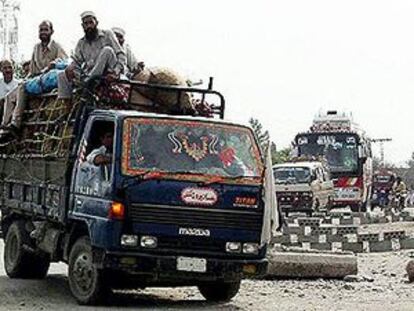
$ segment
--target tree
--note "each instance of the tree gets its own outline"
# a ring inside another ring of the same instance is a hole
[[[276,147],[273,142],[272,145],[272,150],[271,148],[272,154],[272,163],[275,164],[279,164],[283,163],[288,162],[291,160],[291,156],[292,150],[290,147],[284,148],[280,150],[276,150]],[[273,148],[274,145],[274,150]]]
[[[270,143],[270,138],[269,133],[266,129],[264,132],[263,126],[258,119],[250,118],[249,122],[258,141],[263,154],[266,154],[268,150]]]

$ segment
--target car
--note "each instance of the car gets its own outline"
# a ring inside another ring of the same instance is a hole
[[[276,195],[278,204],[287,217],[290,212],[303,212],[310,216],[316,211],[328,210],[331,206],[335,195],[333,182],[330,178],[330,173],[323,163],[318,161],[306,161],[301,162],[291,162],[274,165],[273,169],[275,180]]]

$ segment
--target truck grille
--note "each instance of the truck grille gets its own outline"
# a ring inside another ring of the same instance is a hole
[[[168,224],[184,227],[213,228],[238,229],[260,232],[262,224],[262,213],[256,210],[254,211],[222,210],[207,208],[192,208],[184,207],[160,206],[132,204],[128,214],[133,222],[147,223]]]
[[[158,246],[160,249],[187,250],[204,252],[208,251],[209,252],[221,253],[225,252],[225,241],[214,241],[204,238],[194,238],[178,239],[175,237],[166,237],[162,236],[158,238]]]

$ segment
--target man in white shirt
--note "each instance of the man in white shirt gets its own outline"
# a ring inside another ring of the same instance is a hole
[[[14,70],[13,63],[9,60],[3,60],[0,64],[0,71],[1,71],[3,75],[3,79],[0,80],[0,100],[3,100],[7,94],[16,88],[19,82],[19,80],[15,79],[14,76]]]
[[[144,62],[138,62],[137,58],[136,57],[132,51],[129,45],[125,43],[125,30],[119,27],[113,27],[112,30],[114,33],[121,47],[125,49],[126,57],[126,68],[125,72],[126,76],[135,74],[138,71],[142,70],[144,67]]]
[[[112,164],[113,142],[113,138],[114,132],[108,130],[103,133],[100,137],[101,145],[100,147],[95,149],[86,157],[86,161],[90,164],[97,166],[101,166],[103,169],[103,174],[104,174],[103,178],[108,181],[110,179],[110,175],[112,168]]]
[[[101,147],[95,149],[88,155],[86,159],[89,163],[97,166],[102,165],[111,164],[112,160],[113,138],[113,132],[109,131],[104,133],[103,134],[100,138],[102,145]]]

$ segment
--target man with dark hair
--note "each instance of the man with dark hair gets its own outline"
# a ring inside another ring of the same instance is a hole
[[[58,43],[51,38],[54,32],[53,25],[49,20],[45,20],[40,23],[39,28],[39,36],[40,42],[35,45],[32,56],[30,64],[30,76],[35,76],[43,72],[53,68],[57,59],[65,59],[68,57],[66,53],[59,43]]]
[[[87,157],[86,159],[89,163],[97,166],[110,164],[112,163],[113,141],[113,135],[114,135],[113,131],[109,130],[104,132],[103,132],[99,138],[102,145],[98,148],[94,149]]]
[[[27,78],[29,76],[30,72],[30,67],[31,61],[29,60],[24,62],[23,61],[22,68],[23,74],[23,78]]]
[[[72,97],[72,83],[75,78],[84,82],[88,83],[95,77],[105,76],[109,80],[113,80],[118,79],[121,73],[124,73],[126,65],[126,55],[124,50],[119,43],[111,30],[102,30],[98,28],[98,21],[95,14],[89,10],[81,14],[82,24],[85,36],[78,41],[74,54],[72,57],[74,61],[63,73],[59,74],[58,80],[59,88],[59,98],[63,99]]]

